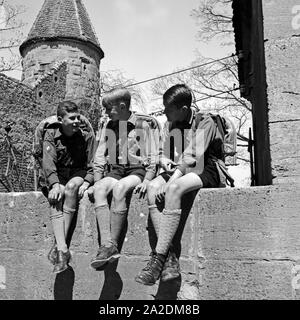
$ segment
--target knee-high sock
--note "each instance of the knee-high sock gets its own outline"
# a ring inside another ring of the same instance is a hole
[[[57,245],[57,249],[66,252],[68,248],[67,247],[65,236],[64,223],[64,218],[63,213],[61,210],[57,210],[55,214],[53,213],[51,214],[50,219],[52,223],[53,229],[54,234]]]
[[[127,220],[127,209],[123,209],[125,210],[114,210],[112,211],[111,220],[111,235],[112,241],[117,247],[121,232],[122,232],[124,227]]]
[[[171,210],[164,209],[161,216],[159,232],[157,245],[156,248],[157,253],[165,255],[167,255],[170,246],[179,224],[181,215],[181,209],[177,209]]]
[[[158,209],[156,205],[150,205],[148,206],[149,210],[149,212],[155,231],[157,236],[159,235],[159,231],[161,216],[162,214]]]
[[[110,212],[108,204],[106,204],[96,207],[95,206],[95,210],[97,222],[100,232],[101,240],[101,245],[109,246],[112,242],[111,236],[110,225]]]
[[[69,229],[73,219],[74,215],[76,211],[76,208],[70,208],[66,206],[63,206],[64,222],[64,226],[65,238],[67,238]]]

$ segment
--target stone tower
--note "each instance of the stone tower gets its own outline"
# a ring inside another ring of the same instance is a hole
[[[99,72],[100,62],[104,55],[86,10],[81,0],[45,0],[44,4],[37,17],[31,29],[27,38],[20,46],[20,52],[23,58],[23,72],[22,79],[23,83],[31,86],[35,86],[37,81],[53,68],[53,65],[66,62],[67,66],[66,85],[66,99],[75,99],[80,100],[81,97],[88,98],[96,103],[99,96],[99,80],[100,74]]]

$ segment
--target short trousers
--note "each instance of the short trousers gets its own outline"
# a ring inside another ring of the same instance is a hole
[[[68,181],[75,177],[80,177],[84,179],[87,173],[87,171],[83,169],[74,168],[76,169],[70,168],[64,168],[58,170],[58,175],[59,183],[63,185],[66,185]]]
[[[201,179],[203,184],[203,188],[218,188],[220,183],[220,179],[218,171],[215,163],[213,160],[209,159],[203,170],[201,174],[197,174]],[[168,171],[164,172],[159,175],[166,181],[168,181],[172,175],[172,172]]]
[[[145,176],[146,172],[146,171],[144,167],[140,166],[124,165],[121,165],[113,164],[115,165],[111,165],[110,170],[106,175],[105,177],[110,177],[119,180],[123,178],[131,175],[135,175],[138,176],[142,182]]]
[[[60,184],[65,186],[68,182],[70,180],[75,177],[80,177],[84,179],[86,175],[87,171],[82,169],[62,168],[64,169],[58,169],[58,176],[59,182]],[[52,185],[50,188],[49,185],[47,183],[43,183],[43,181],[40,185],[41,189],[42,192],[45,197],[48,198],[49,191],[52,189]]]

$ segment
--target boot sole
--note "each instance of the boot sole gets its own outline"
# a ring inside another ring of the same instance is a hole
[[[108,263],[112,263],[120,258],[121,254],[118,254],[114,255],[106,259],[99,260],[95,260],[92,262],[91,263],[91,267],[94,267],[92,268],[97,269],[103,266]]]
[[[174,280],[180,277],[180,272],[179,274],[170,276],[171,275],[167,276],[162,276],[161,279],[162,282],[166,282],[169,281]]]
[[[156,282],[144,282],[141,278],[137,277],[135,277],[135,281],[140,284],[146,285],[147,286],[151,286],[155,285]]]
[[[58,274],[63,272],[67,270],[69,267],[70,266],[65,266],[67,267],[63,269],[58,271],[53,271],[54,274]]]

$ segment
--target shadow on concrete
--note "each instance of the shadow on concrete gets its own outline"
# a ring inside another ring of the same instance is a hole
[[[177,295],[180,290],[181,286],[182,280],[181,276],[176,279],[164,282],[160,281],[159,283],[158,290],[154,298],[156,300],[177,300]]]
[[[196,196],[199,190],[195,190],[186,194],[182,198],[182,205],[181,203],[182,212],[180,222],[177,230],[174,236],[172,243],[172,247],[178,259],[180,258],[181,252],[181,241],[187,219],[192,208]],[[180,290],[182,282],[181,276],[176,279],[164,282],[160,281],[159,285],[158,290],[155,296],[155,300],[177,300],[177,295]],[[153,225],[149,215],[148,216],[148,227],[147,227],[149,239],[149,244],[153,252],[155,250],[157,242],[157,236]],[[158,201],[157,205],[159,210],[162,211],[164,207],[164,203],[159,203]]]
[[[117,300],[120,298],[123,288],[123,282],[121,278],[119,273],[117,271],[118,261],[109,264],[105,267],[104,272],[104,280],[103,287],[102,287],[100,295],[99,300]]]
[[[72,300],[73,298],[73,290],[75,279],[75,273],[72,267],[70,265],[69,268],[63,272],[57,274],[55,279],[54,286],[54,300]]]

